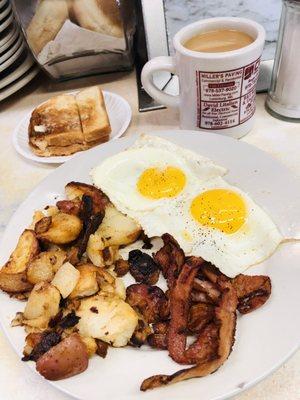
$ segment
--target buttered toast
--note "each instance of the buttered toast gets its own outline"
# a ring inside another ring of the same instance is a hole
[[[82,129],[85,141],[88,143],[99,140],[104,142],[108,140],[109,134],[111,131],[110,123],[108,117],[102,92],[99,87],[95,86],[81,91],[76,95],[76,100],[79,112],[81,124]]]
[[[37,107],[32,113],[28,130],[30,147],[35,154],[41,156],[55,156],[70,155],[79,151],[85,150],[98,144],[108,141],[111,130],[109,119],[107,113],[103,96],[99,87],[95,86],[84,90],[75,95],[71,95],[65,94],[54,97]]]

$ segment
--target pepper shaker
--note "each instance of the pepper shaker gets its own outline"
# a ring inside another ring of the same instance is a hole
[[[283,0],[283,4],[279,30],[279,34],[272,75],[271,84],[266,102],[266,107],[271,114],[278,118],[291,120],[295,122],[300,122],[300,0]]]

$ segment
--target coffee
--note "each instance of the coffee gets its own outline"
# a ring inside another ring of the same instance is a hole
[[[254,40],[251,36],[244,32],[236,30],[230,29],[220,29],[206,32],[202,32],[194,36],[183,44],[187,49],[199,52],[215,53],[220,52],[225,52],[235,50],[242,48],[251,44]]]

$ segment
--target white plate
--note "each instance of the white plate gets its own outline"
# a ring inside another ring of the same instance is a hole
[[[8,31],[3,33],[0,32],[0,38],[1,36],[0,43],[0,50],[1,52],[7,48],[7,42],[11,40],[12,36],[15,35],[17,30],[18,30],[16,25],[15,24],[11,24]]]
[[[7,1],[9,0],[0,0],[0,10],[7,2],[7,6],[8,5]]]
[[[12,10],[11,4],[9,2],[8,7],[5,8],[0,14],[0,23],[1,25],[1,21],[7,17],[8,15]]]
[[[10,49],[8,45],[6,52],[1,52],[1,54],[3,54],[0,58],[0,64],[1,64],[11,57],[18,49],[21,45],[24,47],[24,42],[22,36],[20,35],[16,42],[12,41],[13,45]]]
[[[22,53],[25,47],[24,42],[22,44],[17,50],[9,59],[4,62],[0,64],[0,78],[1,76],[1,72],[2,72],[13,64],[18,58]]]
[[[118,138],[125,132],[131,120],[132,112],[128,102],[122,97],[114,93],[103,91],[106,106],[109,117],[112,130],[110,136],[110,140]],[[31,110],[20,122],[13,133],[13,144],[17,152],[24,157],[30,160],[45,163],[63,163],[70,159],[76,155],[66,156],[40,157],[34,154],[31,150],[28,144],[28,127],[32,111]],[[69,94],[74,94],[77,92],[72,92]],[[103,146],[101,144],[95,147]]]
[[[221,400],[237,394],[255,384],[274,371],[296,351],[299,346],[300,316],[299,310],[300,298],[299,284],[300,280],[300,270],[299,265],[300,243],[289,242],[282,245],[271,258],[259,265],[248,270],[248,274],[266,274],[271,277],[273,288],[269,301],[261,308],[250,314],[238,317],[236,340],[233,351],[226,363],[215,373],[205,378],[195,379],[144,393],[139,392],[139,387],[143,379],[154,374],[171,373],[183,368],[169,358],[166,352],[147,349],[144,345],[141,349],[128,348],[118,349],[110,349],[106,358],[94,357],[90,360],[89,367],[84,373],[68,379],[51,383],[56,388],[81,400],[206,400]],[[157,134],[192,150],[209,157],[229,169],[226,179],[250,194],[255,201],[265,209],[278,225],[285,236],[300,236],[300,222],[299,213],[300,195],[299,190],[300,182],[283,166],[267,154],[248,144],[223,136],[199,132],[179,131],[162,131]],[[64,185],[73,180],[90,183],[89,173],[92,168],[108,157],[126,148],[134,142],[134,137],[112,141],[78,155],[58,168],[39,184],[17,210],[7,226],[0,250],[0,263],[6,261],[23,229],[30,224],[32,215],[35,210],[56,202],[64,194]],[[10,328],[10,322],[17,311],[23,311],[24,303],[11,299],[6,294],[0,293],[0,319],[4,330],[14,349],[21,359],[25,336],[23,328]],[[35,372],[35,363],[29,362],[28,366]]]
[[[9,32],[5,38],[6,40],[3,39],[3,45],[0,44],[0,52],[1,54],[5,52],[15,41],[20,33],[18,28],[17,27],[13,25],[13,29]]]
[[[5,29],[10,25],[14,18],[14,16],[12,12],[11,14],[3,23],[3,21],[1,22],[0,20],[0,32],[1,32]]]
[[[14,70],[8,76],[3,79],[0,80],[0,89],[2,89],[10,84],[15,81],[29,70],[34,63],[34,61],[31,55],[31,54],[28,53],[26,58],[20,66],[19,66]]]
[[[28,83],[37,75],[40,70],[38,66],[34,66],[25,74],[21,77],[15,82],[4,88],[4,89],[0,90],[0,101],[4,100],[5,99],[16,92],[23,87]]]

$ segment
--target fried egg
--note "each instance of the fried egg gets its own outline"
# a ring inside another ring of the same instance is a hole
[[[139,211],[152,210],[164,203],[169,203],[176,198],[182,198],[194,185],[196,181],[205,181],[226,173],[226,169],[217,165],[212,161],[205,157],[200,156],[190,151],[158,137],[142,135],[132,147],[107,159],[92,171],[92,177],[94,184],[103,190],[120,211],[124,212],[128,209]]]
[[[92,172],[93,183],[105,192],[117,208],[137,221],[142,227],[146,235],[150,237],[160,236],[167,232],[174,237],[187,255],[199,256],[215,265],[227,276],[233,277],[246,270],[249,266],[259,263],[271,255],[282,240],[282,236],[269,216],[244,192],[226,182],[221,176],[227,171],[208,159],[156,137],[142,137],[133,147],[106,160]]]

